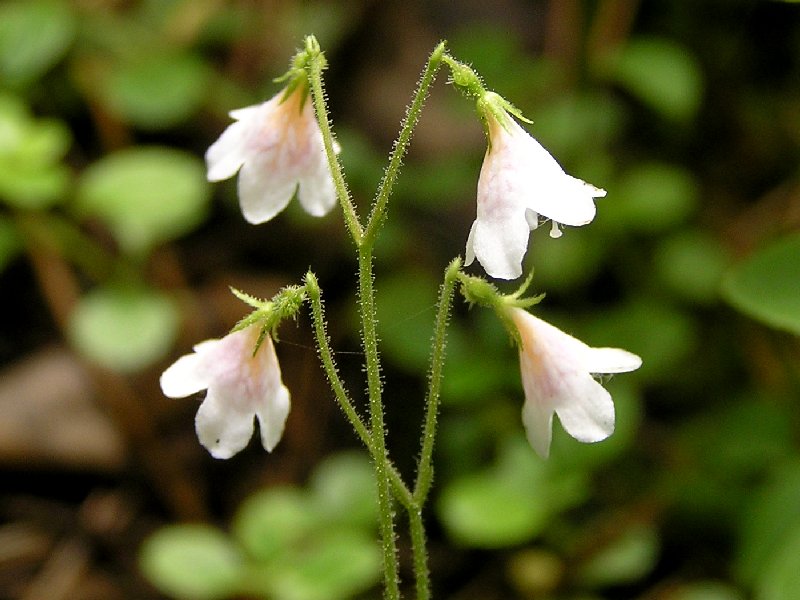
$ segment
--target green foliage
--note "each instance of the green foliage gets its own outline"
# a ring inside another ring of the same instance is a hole
[[[224,533],[207,525],[173,525],[161,529],[148,538],[140,548],[140,567],[145,576],[159,589],[170,596],[184,600],[220,600],[231,596],[231,592],[245,574],[245,562],[240,552]]]
[[[606,76],[615,81],[663,117],[675,121],[683,121],[691,119],[696,113],[702,100],[703,92],[703,75],[697,61],[689,51],[676,42],[668,39],[652,37],[639,37],[630,40],[610,57],[602,67]]]
[[[141,547],[140,562],[144,575],[165,594],[189,600],[207,600],[237,597],[241,595],[276,600],[337,600],[349,598],[373,586],[379,579],[382,563],[381,555],[375,540],[376,498],[372,467],[363,453],[347,452],[334,455],[319,464],[306,488],[279,486],[267,488],[248,497],[239,508],[233,520],[232,536],[202,526],[184,525],[169,526],[158,531]],[[186,545],[193,542],[197,546],[190,552],[186,552]],[[220,564],[208,563],[217,554]]]
[[[699,196],[694,178],[688,170],[672,165],[652,162],[637,164],[626,171],[611,190],[613,197],[601,200],[597,203],[603,214],[603,223],[612,228],[626,228],[637,232],[653,234],[662,232],[683,222],[695,211],[698,204]]]
[[[77,24],[68,3],[60,0],[13,0],[0,5],[0,82],[8,86],[20,88],[30,84],[43,74],[62,58],[72,42]]]
[[[38,209],[47,208],[63,200],[71,179],[69,170],[60,162],[68,150],[71,142],[70,132],[62,122],[52,119],[33,119],[22,101],[10,95],[0,95],[0,199],[17,209]]]
[[[93,361],[110,369],[123,372],[136,371],[164,357],[172,346],[178,330],[179,315],[173,302],[161,293],[141,287],[121,286],[105,286],[97,289],[82,297],[71,316],[69,327],[69,335],[74,346]]]
[[[147,251],[157,244],[175,238],[191,230],[205,217],[210,193],[203,164],[198,158],[179,150],[159,147],[138,147],[119,151],[108,155],[86,169],[79,182],[76,203],[77,212],[86,217],[97,217],[106,222],[124,250],[134,254]]]
[[[197,111],[205,99],[210,79],[210,72],[206,65],[193,54],[163,50],[157,53],[140,56],[116,66],[102,79],[100,91],[111,110],[124,120],[145,129],[160,129],[170,127],[185,121]]]
[[[553,470],[535,456],[524,439],[515,437],[503,441],[496,462],[486,469],[454,479],[444,486],[436,508],[440,519],[453,539],[462,544],[480,548],[498,548],[516,545],[529,540],[541,532],[555,514],[580,502],[586,494],[586,482],[580,474]]]
[[[793,234],[777,240],[756,252],[734,268],[727,274],[722,288],[725,299],[747,315],[774,327],[800,335],[800,294],[798,294],[798,281],[800,281],[800,234]]]

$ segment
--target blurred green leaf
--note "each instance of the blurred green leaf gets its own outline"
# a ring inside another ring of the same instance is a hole
[[[670,591],[670,600],[744,600],[744,595],[728,584],[720,581],[698,581],[679,586],[674,592]]]
[[[720,242],[710,235],[700,231],[684,231],[665,240],[658,247],[655,258],[657,273],[665,284],[678,295],[691,301],[708,304],[719,299],[719,287],[728,262],[728,257]]]
[[[740,522],[741,537],[734,566],[736,574],[741,581],[749,585],[762,588],[763,594],[756,597],[770,600],[791,597],[779,595],[768,580],[772,575],[777,576],[775,583],[783,584],[800,573],[800,462],[795,461],[777,466],[766,483],[751,499],[751,504],[741,517]],[[796,585],[789,586],[786,590],[800,590],[800,582],[795,579]]]
[[[796,523],[785,533],[783,542],[778,550],[771,556],[771,560],[764,565],[764,570],[759,575],[754,587],[754,599],[759,600],[797,600],[800,596],[800,523]]]
[[[602,548],[581,566],[578,577],[583,583],[591,587],[600,587],[633,583],[645,577],[654,567],[658,556],[660,543],[658,534],[653,527],[642,525],[631,527],[621,533],[618,537]]]
[[[206,525],[175,525],[163,528],[146,539],[140,550],[139,563],[143,573],[159,590],[170,596],[187,600],[216,600],[234,596],[244,575],[244,564],[236,548],[222,532]]]
[[[282,554],[282,560],[271,570],[266,589],[271,597],[277,600],[344,600],[373,586],[380,580],[382,569],[382,556],[375,535],[355,530],[334,528],[330,529],[320,529],[315,530],[313,539],[304,548]]]
[[[233,531],[236,538],[250,556],[259,561],[270,561],[299,542],[312,536],[315,531],[319,530],[320,520],[316,510],[302,490],[290,487],[270,487],[248,497],[238,509],[233,522]]]
[[[549,103],[537,108],[535,114],[529,116],[534,119],[534,124],[525,127],[546,147],[552,151],[562,165],[570,164],[590,153],[599,151],[616,137],[622,128],[624,114],[618,102],[609,95],[598,92],[570,95],[562,94]],[[579,178],[588,177],[588,174],[580,173]],[[601,183],[592,181],[601,187]]]
[[[178,54],[166,51],[161,53],[142,56],[115,66],[103,81],[102,92],[111,110],[132,124],[149,129],[165,128],[183,122],[199,109],[203,101],[209,82],[210,71],[198,57],[187,53]]]
[[[377,498],[374,479],[374,468],[366,453],[353,451],[338,453],[327,458],[316,467],[309,483],[311,497],[320,515],[329,523],[337,523],[350,524],[356,527],[374,528],[378,518],[377,505]]]
[[[161,293],[138,287],[110,286],[96,289],[81,298],[71,316],[68,333],[72,342],[86,357],[107,368],[122,372],[134,372],[147,366],[166,355],[172,345],[178,330],[179,314],[173,302]]]
[[[461,544],[481,548],[500,548],[515,545],[531,539],[543,529],[554,514],[578,502],[585,496],[586,483],[578,473],[552,473],[521,436],[515,436],[502,445],[496,464],[481,472],[468,474],[451,481],[444,487],[436,507],[438,515],[451,537]]]
[[[631,167],[609,191],[609,197],[601,200],[602,222],[610,228],[628,228],[648,234],[657,233],[683,223],[697,207],[699,196],[697,185],[694,176],[687,170],[677,166],[658,162],[641,162]]]
[[[800,234],[792,234],[775,241],[752,255],[731,270],[724,279],[722,289],[724,298],[733,306],[751,317],[777,328],[800,335],[800,294],[797,289],[800,278]]]
[[[6,202],[19,209],[44,209],[64,198],[71,180],[71,175],[67,167],[57,163],[64,157],[71,143],[71,134],[62,122],[51,119],[33,119],[22,101],[12,96],[0,96],[0,195]]]
[[[74,36],[76,24],[69,5],[64,2],[53,0],[26,0],[9,2],[0,5],[0,81],[10,86],[25,86],[39,77],[60,60],[70,45]]]
[[[205,218],[210,192],[202,161],[183,151],[158,147],[137,147],[112,153],[90,166],[81,176],[77,197],[77,208],[81,214],[100,218],[107,222],[122,247],[131,253],[144,252],[154,245],[181,235],[191,230]]]
[[[666,118],[677,121],[687,120],[693,117],[697,112],[702,100],[704,80],[700,66],[689,50],[669,39],[653,37],[640,37],[632,39],[614,54],[601,66],[605,75],[618,83],[644,103]]]

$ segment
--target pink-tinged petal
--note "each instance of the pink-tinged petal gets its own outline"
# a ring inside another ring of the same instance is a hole
[[[221,135],[207,150],[205,156],[208,180],[213,182],[227,179],[235,175],[245,162],[249,154],[249,139],[252,134],[252,123],[244,121],[237,121],[227,127]]]
[[[278,102],[282,93],[274,96],[268,101],[229,111],[229,116],[235,120],[239,121],[250,120],[257,120],[259,116],[263,116],[264,112],[273,109],[267,107],[274,107]]]
[[[615,420],[614,406],[609,392],[588,373],[576,370],[565,370],[557,395],[554,399],[555,411],[563,427],[572,437],[581,442],[588,443],[597,442],[607,438],[613,433]]]
[[[528,402],[528,398],[537,398],[537,393],[534,387],[529,389],[529,385],[524,385],[525,389],[526,401],[523,405],[522,414],[522,419],[525,429],[527,438],[530,444],[537,453],[543,458],[548,458],[552,435],[553,409],[543,403],[533,400]],[[523,382],[525,382],[524,371],[523,373]]]
[[[629,372],[637,369],[641,366],[642,362],[640,357],[630,352],[616,348],[588,348],[585,365],[590,373],[601,374],[608,374]]]
[[[261,159],[254,159],[246,162],[241,169],[238,181],[238,192],[241,210],[246,220],[252,224],[259,224],[269,221],[286,207],[294,195],[297,185],[297,178],[295,174],[282,165],[282,161],[269,161]]]
[[[198,410],[195,420],[196,433],[201,443],[215,459],[228,459],[246,447],[252,435],[254,428],[254,413],[246,410],[237,410],[237,399],[217,393],[214,389],[210,388],[208,394]]]
[[[336,204],[336,192],[333,179],[323,150],[320,148],[319,157],[315,165],[302,174],[299,181],[298,199],[306,212],[313,216],[320,217],[328,213]]]
[[[208,388],[210,380],[203,355],[198,353],[193,353],[181,357],[163,372],[160,378],[160,385],[165,396],[172,398],[180,398],[188,396]],[[205,343],[213,343],[213,340]]]
[[[592,373],[614,373],[636,369],[641,363],[639,357],[623,350],[614,348],[592,348],[555,327],[519,308],[511,308],[510,313],[520,335],[520,364],[525,397],[523,419],[530,443],[539,454],[546,458],[549,451],[553,413],[557,414],[563,427],[572,437],[582,442],[596,442],[604,439],[613,433],[615,419],[614,406],[609,392],[592,377]]]
[[[273,449],[281,439],[290,408],[290,395],[288,390],[284,385],[280,385],[272,391],[271,397],[256,412],[259,421],[261,441],[264,448],[268,451],[272,451]]]

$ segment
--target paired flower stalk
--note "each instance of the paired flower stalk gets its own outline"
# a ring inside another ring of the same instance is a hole
[[[328,343],[319,288],[311,272],[302,286],[286,288],[268,303],[234,292],[255,310],[222,339],[202,342],[162,373],[161,386],[166,396],[181,397],[208,390],[196,416],[196,431],[201,442],[215,458],[229,458],[247,445],[258,419],[262,445],[270,452],[280,440],[290,408],[290,395],[282,380],[272,338],[279,324],[309,302],[322,362],[336,397],[355,430],[374,457],[379,494],[387,597],[399,598],[393,514],[388,496],[389,489],[407,510],[411,529],[418,597],[427,599],[429,591],[421,512],[433,477],[431,460],[448,315],[456,281],[468,301],[493,308],[518,346],[525,399],[521,416],[531,445],[544,458],[548,457],[555,413],[567,432],[580,442],[596,442],[610,436],[614,428],[614,406],[609,393],[593,376],[636,370],[642,363],[638,356],[617,348],[592,348],[526,311],[541,298],[520,298],[531,278],[515,294],[502,295],[486,280],[464,274],[458,258],[446,270],[437,319],[421,455],[414,487],[407,487],[389,461],[385,448],[372,283],[372,249],[395,178],[429,88],[441,63],[450,67],[452,83],[475,101],[489,141],[478,182],[476,218],[466,242],[466,266],[476,258],[491,278],[510,279],[519,278],[531,231],[549,219],[553,238],[561,235],[560,226],[582,226],[595,217],[595,200],[606,192],[565,173],[555,159],[518,124],[521,114],[501,96],[485,90],[477,75],[438,46],[429,60],[395,147],[367,224],[362,228],[349,197],[336,156],[339,149],[330,132],[320,76],[326,62],[314,38],[310,36],[281,81],[288,82],[283,90],[264,103],[230,112],[233,122],[207,151],[208,180],[217,181],[238,175],[239,202],[245,219],[254,224],[266,222],[282,211],[295,195],[309,215],[323,216],[339,202],[358,250],[363,337],[370,397],[370,426],[359,416],[338,376]]]

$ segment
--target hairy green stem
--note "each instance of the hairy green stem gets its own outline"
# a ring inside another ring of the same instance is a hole
[[[322,78],[322,72],[325,63],[324,56],[320,51],[311,56],[307,68],[308,78],[317,119],[322,135],[327,160],[331,170],[338,200],[342,208],[345,222],[350,235],[357,246],[361,246],[363,235],[363,230],[348,189],[336,151],[327,108]]]
[[[321,293],[316,276],[310,270],[305,277],[306,290],[311,304],[311,313],[318,350],[322,365],[339,405],[352,425],[358,436],[370,453],[374,456],[372,440],[370,433],[354,406],[339,376],[325,327],[325,316]],[[396,468],[389,461],[387,468],[391,486],[398,501],[405,507],[410,507],[413,503],[413,498],[411,492],[405,484]]]
[[[435,79],[444,54],[445,42],[440,42],[431,54],[426,64],[414,95],[412,102],[409,106],[398,137],[394,145],[390,160],[374,200],[372,210],[364,233],[363,242],[368,245],[372,245],[385,218],[388,201],[410,141],[420,116],[431,85]]]
[[[415,501],[421,508],[424,504],[427,498],[433,478],[433,469],[432,458],[435,439],[440,395],[441,382],[445,359],[446,337],[455,285],[459,274],[462,262],[460,257],[456,257],[447,267],[441,289],[435,325],[429,377],[428,392],[426,400],[426,412],[419,460],[417,467],[417,475],[413,493]]]
[[[407,508],[407,513],[409,521],[409,529],[411,538],[416,592],[416,600],[429,600],[431,595],[430,588],[430,575],[428,563],[426,536],[423,520],[422,511],[422,507],[415,503]]]
[[[379,354],[378,353],[373,281],[373,264],[371,248],[362,246],[359,250],[359,298],[362,323],[362,336],[364,348],[369,399],[372,448],[374,458],[378,498],[380,526],[384,557],[385,597],[392,600],[399,600],[399,579],[392,499],[389,493],[389,473],[385,439],[384,410],[382,400],[382,391]]]

